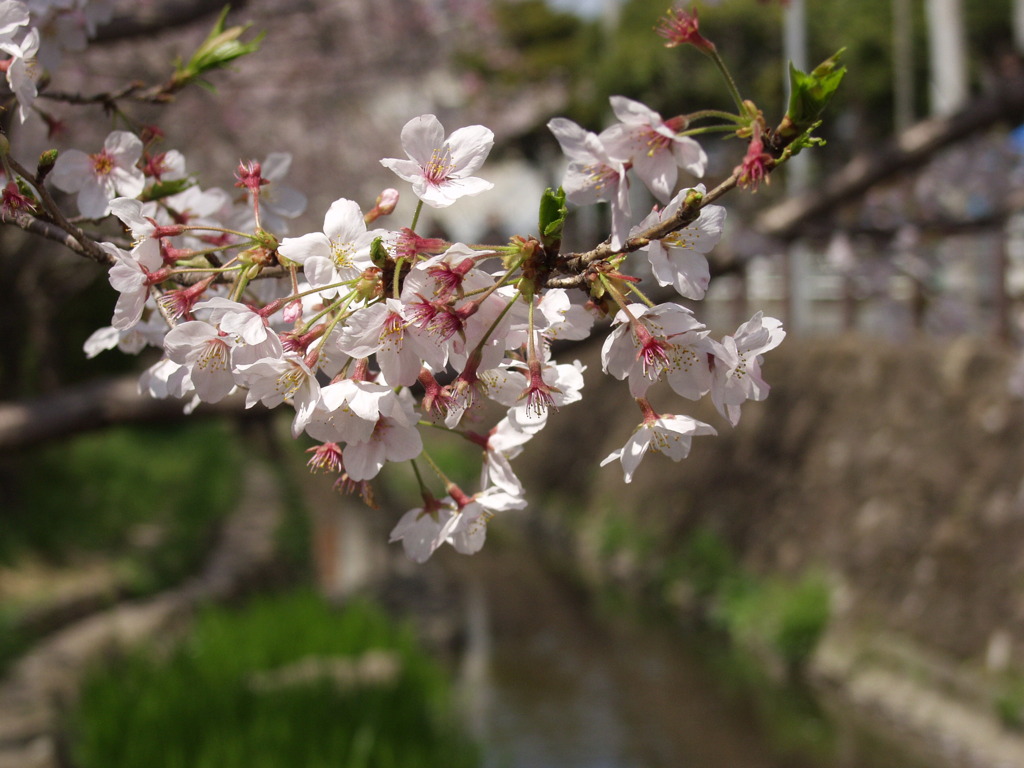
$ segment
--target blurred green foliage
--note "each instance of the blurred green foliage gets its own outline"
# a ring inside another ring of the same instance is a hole
[[[156,542],[139,559],[140,578],[162,584],[178,579],[198,564],[215,524],[230,511],[238,497],[242,450],[228,423],[194,422],[146,427],[119,427],[53,442],[8,458],[4,468],[6,496],[4,537],[0,537],[0,562],[10,563],[29,553],[58,563],[83,552],[101,552],[115,557],[130,550],[140,526],[148,526]]]
[[[830,618],[830,599],[828,587],[824,580],[815,574],[805,574],[795,581],[779,578],[757,579],[748,577],[731,580],[718,601],[715,617],[738,642],[757,650],[765,650],[776,655],[792,670],[799,670],[808,661],[827,625]]]
[[[458,767],[479,765],[479,754],[454,717],[449,685],[440,669],[416,645],[411,632],[397,627],[371,606],[356,603],[335,611],[316,595],[304,592],[292,595],[260,598],[241,610],[210,608],[203,612],[188,639],[166,656],[139,649],[110,666],[97,669],[84,685],[79,707],[72,719],[72,749],[76,765],[89,768],[259,768],[339,766],[350,768],[417,768],[424,766]],[[345,686],[321,676],[269,688],[253,685],[254,676],[279,670],[301,660],[350,661],[371,650],[390,651],[397,662],[397,674],[374,682]]]

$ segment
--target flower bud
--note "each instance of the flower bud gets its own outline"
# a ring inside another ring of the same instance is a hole
[[[379,212],[379,215],[390,215],[394,210],[399,200],[399,193],[396,189],[388,188],[381,192],[376,201],[376,208]]]
[[[58,156],[58,150],[54,149],[43,151],[40,156],[37,165],[36,175],[37,181],[42,181],[52,170]]]

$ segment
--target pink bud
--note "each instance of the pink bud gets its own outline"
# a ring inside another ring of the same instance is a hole
[[[363,216],[366,223],[371,223],[382,216],[389,215],[394,211],[399,199],[399,195],[398,191],[392,188],[387,188],[378,195],[374,208],[369,211]]]
[[[393,212],[399,200],[399,193],[396,189],[388,188],[381,192],[376,201],[376,206],[379,210],[381,215],[389,215]]]
[[[287,323],[293,323],[297,321],[301,318],[303,308],[301,300],[296,299],[285,306],[285,307],[282,313],[282,319]]]

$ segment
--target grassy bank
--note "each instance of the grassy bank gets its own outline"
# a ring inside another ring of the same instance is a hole
[[[237,503],[243,458],[242,444],[231,424],[220,422],[191,422],[174,425],[120,427],[73,437],[5,457],[0,474],[0,483],[5,490],[3,535],[0,539],[0,669],[36,637],[77,616],[99,609],[121,598],[151,593],[176,583],[199,568],[221,522]]]
[[[273,768],[287,765],[404,768],[424,766],[466,767],[479,764],[478,752],[456,722],[446,680],[440,669],[418,648],[411,633],[395,625],[370,606],[356,603],[339,612],[309,592],[259,599],[240,610],[213,608],[203,611],[189,637],[174,649],[143,648],[93,672],[83,687],[80,706],[71,723],[74,761],[82,768]]]
[[[607,511],[600,516],[575,515],[572,525],[581,526],[579,550],[586,575],[612,594],[635,595],[649,605],[669,611],[684,620],[705,623],[726,635],[733,643],[766,659],[770,663],[792,673],[798,673],[811,657],[829,622],[831,612],[829,588],[823,576],[812,569],[792,577],[758,575],[744,568],[726,542],[710,528],[698,528],[681,537],[668,535],[621,511]]]

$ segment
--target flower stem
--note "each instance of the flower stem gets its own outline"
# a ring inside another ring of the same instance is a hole
[[[654,302],[648,297],[634,284],[631,282],[629,286],[631,291],[639,297],[644,304],[651,308],[656,306]]]
[[[739,110],[742,115],[745,111],[743,100],[732,76],[718,52],[713,47],[709,49],[700,46],[699,49],[712,59],[725,81],[730,94]]]

